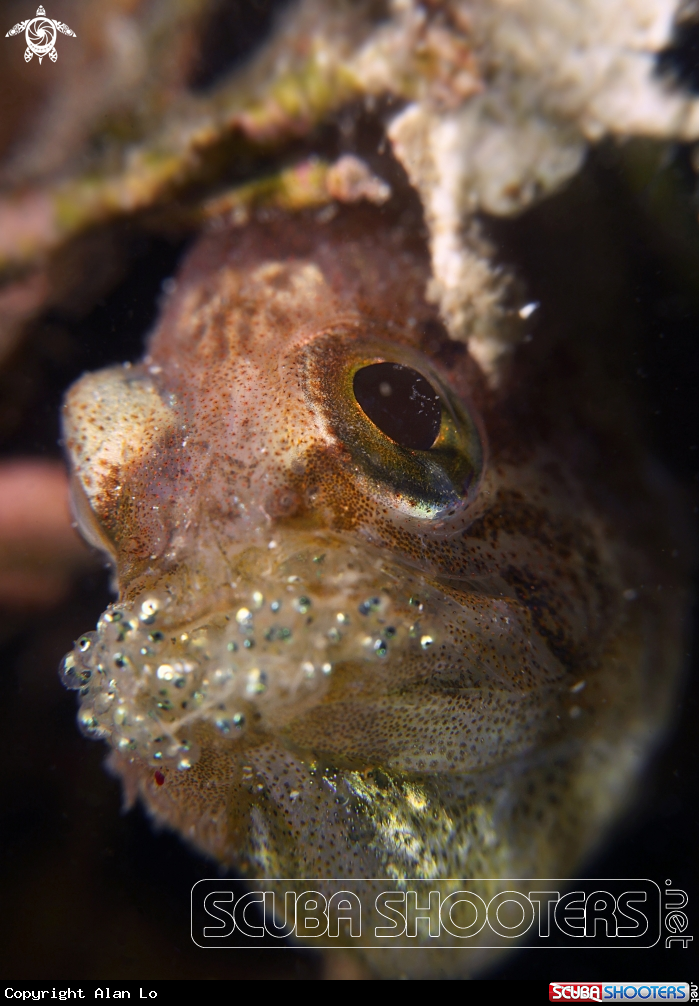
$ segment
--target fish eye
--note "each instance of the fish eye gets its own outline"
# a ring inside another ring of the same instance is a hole
[[[320,336],[304,348],[307,399],[335,444],[340,444],[354,484],[363,486],[362,493],[391,511],[424,520],[453,515],[467,504],[476,494],[483,468],[483,447],[478,425],[468,405],[454,394],[431,361],[410,346],[400,345],[346,331],[333,331]]]
[[[353,389],[356,400],[371,421],[386,435],[402,447],[420,450],[429,450],[436,441],[441,426],[442,412],[439,395],[425,377],[413,368],[397,363],[383,362],[361,368],[354,374]]]

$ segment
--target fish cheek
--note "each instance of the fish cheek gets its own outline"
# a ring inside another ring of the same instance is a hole
[[[341,447],[318,445],[309,449],[305,455],[303,471],[297,474],[292,469],[289,474],[289,493],[294,499],[303,500],[302,514],[336,531],[354,532],[360,525],[371,523],[375,514],[376,504],[362,492],[349,452]]]
[[[503,581],[530,613],[534,627],[551,652],[569,671],[574,672],[597,657],[610,628],[617,619],[622,586],[595,533],[595,524],[582,499],[572,493],[566,496],[567,507],[551,509],[534,499],[527,499],[516,489],[500,489],[490,509],[464,532],[462,540],[465,552],[477,544],[484,544],[494,558]]]

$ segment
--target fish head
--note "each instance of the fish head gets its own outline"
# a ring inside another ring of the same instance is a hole
[[[451,343],[427,294],[430,272],[426,249],[410,230],[354,208],[326,222],[285,218],[211,231],[190,253],[166,301],[142,362],[84,376],[68,393],[64,410],[65,440],[72,466],[76,514],[86,536],[110,555],[120,595],[64,661],[64,679],[82,695],[80,722],[87,735],[106,739],[128,791],[199,848],[240,869],[266,876],[552,876],[589,848],[618,803],[618,793],[639,762],[637,732],[649,733],[646,690],[639,685],[647,642],[623,607],[624,567],[608,523],[558,454],[547,449],[488,386],[464,347]]]
[[[190,565],[219,537],[227,550],[267,544],[274,533],[297,528],[347,532],[415,556],[414,538],[440,530],[475,497],[483,466],[483,432],[473,411],[450,384],[450,373],[420,350],[426,326],[441,328],[434,309],[423,300],[426,262],[369,240],[339,247],[328,233],[311,248],[282,250],[267,230],[213,235],[191,259],[153,337],[146,361],[87,376],[70,391],[65,409],[67,445],[76,477],[75,490],[88,533],[114,556],[122,594],[186,554]]]

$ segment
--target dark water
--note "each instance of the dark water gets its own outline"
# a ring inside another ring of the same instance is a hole
[[[574,325],[575,337],[584,337],[586,325],[608,326],[611,339],[616,328],[625,349],[613,364],[619,394],[631,393],[650,448],[680,489],[684,499],[688,551],[694,551],[699,497],[699,314],[699,230],[695,179],[686,147],[663,153],[641,143],[620,149],[610,145],[592,154],[582,175],[561,195],[500,230],[505,248],[519,251],[521,267],[542,304],[559,311],[558,323]],[[585,876],[601,878],[651,878],[661,887],[668,882],[689,892],[690,934],[693,907],[699,894],[696,863],[699,840],[698,790],[694,739],[699,708],[699,680],[696,651],[697,603],[688,614],[684,685],[677,700],[674,720],[642,783],[636,805],[609,838],[605,847],[585,867]],[[652,975],[687,974],[698,957],[694,949],[665,948],[663,940],[652,950],[548,951],[536,943],[512,956],[491,978],[619,980],[622,973],[653,981]]]

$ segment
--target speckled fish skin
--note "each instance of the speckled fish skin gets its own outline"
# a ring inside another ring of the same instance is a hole
[[[615,417],[599,416],[599,430],[579,430],[569,383],[524,346],[499,390],[490,389],[463,347],[450,343],[426,295],[430,264],[420,232],[375,209],[352,207],[327,220],[280,216],[240,228],[219,227],[203,237],[185,262],[141,363],[84,376],[68,393],[63,421],[81,526],[114,560],[120,598],[65,659],[64,680],[81,691],[80,722],[87,735],[106,739],[130,800],[139,795],[152,815],[204,852],[252,877],[571,877],[622,808],[667,716],[679,662],[683,580],[668,561],[662,493],[652,487],[641,450],[594,455]],[[443,456],[400,449],[375,429],[351,396],[351,373],[382,358],[414,367],[427,377],[440,394],[450,448]],[[367,960],[383,974],[466,973],[482,959],[383,952]]]

